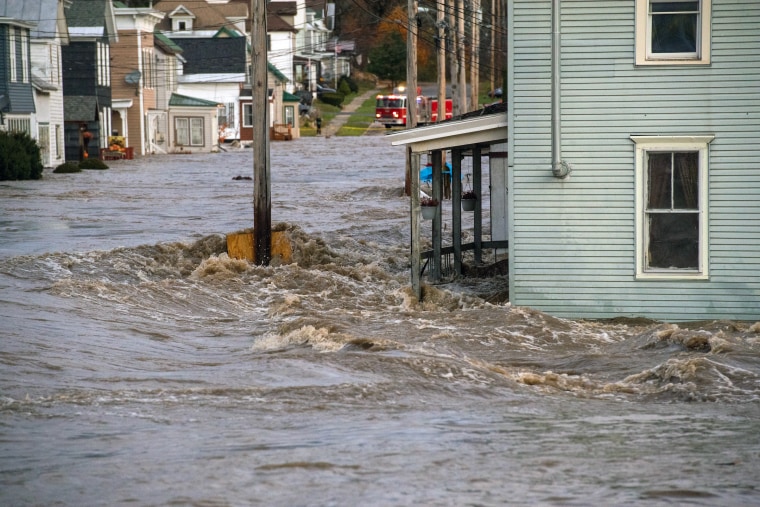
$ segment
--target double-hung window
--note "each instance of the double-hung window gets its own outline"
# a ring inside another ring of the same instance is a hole
[[[631,136],[636,146],[636,278],[656,278],[667,279],[680,278],[703,279],[708,277],[707,210],[708,147],[713,136]]]
[[[295,117],[294,106],[285,106],[284,109],[284,118],[285,124],[292,126],[295,124],[294,117]]]
[[[178,146],[203,146],[204,142],[203,125],[204,119],[200,117],[175,117],[175,144]]]
[[[16,27],[10,26],[8,30],[9,36],[9,40],[8,44],[9,50],[9,61],[10,81],[15,83],[18,79],[17,57],[16,50]]]
[[[687,64],[710,64],[710,54],[711,0],[636,0],[636,65]]]
[[[243,103],[243,127],[249,128],[253,126],[253,105],[250,103]]]

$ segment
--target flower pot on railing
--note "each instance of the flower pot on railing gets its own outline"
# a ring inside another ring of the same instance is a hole
[[[423,219],[427,220],[431,220],[434,218],[439,204],[437,200],[432,198],[425,197],[420,200],[421,211]]]
[[[476,204],[477,197],[474,191],[467,191],[462,194],[461,200],[461,204],[463,211],[474,211]]]

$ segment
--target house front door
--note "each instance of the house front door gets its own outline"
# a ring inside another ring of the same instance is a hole
[[[167,116],[166,112],[160,111],[152,111],[147,113],[148,125],[148,138],[149,154],[159,153],[162,154],[166,154],[166,147],[165,138],[168,126],[167,125]]]
[[[50,133],[48,124],[38,124],[38,141],[42,163],[43,167],[47,167],[51,165],[50,156]]]

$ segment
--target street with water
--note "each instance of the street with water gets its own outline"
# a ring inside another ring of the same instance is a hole
[[[409,283],[409,200],[404,195],[404,152],[382,136],[320,137],[271,144],[272,227],[286,232],[294,247],[294,263],[262,267],[227,256],[225,235],[253,227],[253,181],[234,178],[253,174],[250,148],[214,154],[170,155],[112,162],[109,170],[60,175],[46,169],[43,180],[0,182],[0,503],[6,505],[211,505],[314,506],[693,505],[747,506],[760,504],[760,323],[714,321],[685,324],[636,320],[588,321],[562,319],[508,303],[506,275],[429,284],[423,304],[414,300]]]

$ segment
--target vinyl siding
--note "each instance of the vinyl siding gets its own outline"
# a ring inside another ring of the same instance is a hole
[[[760,132],[760,3],[749,0],[712,0],[712,63],[708,66],[634,66],[634,1],[586,0],[562,1],[562,158],[574,167],[570,178],[561,181],[551,176],[551,1],[512,0],[509,32],[513,63],[510,77],[509,98],[512,115],[510,129],[512,218],[510,295],[514,304],[534,307],[559,316],[596,318],[642,315],[663,320],[760,319],[760,149],[757,144]],[[635,280],[635,173],[634,146],[629,136],[634,135],[714,135],[709,157],[709,280]]]
[[[8,83],[10,78],[9,65],[10,60],[8,47],[9,45],[8,25],[4,24],[0,24],[0,94],[6,92]]]
[[[28,57],[26,61],[22,58],[22,39],[17,33],[14,47],[10,47],[9,32],[13,28],[3,23],[0,27],[0,53],[2,57],[0,64],[0,94],[8,95],[9,104],[4,112],[16,114],[29,114],[35,112],[33,89],[31,82],[30,65]],[[17,81],[11,83],[10,60],[10,51],[14,51],[16,58],[16,71]],[[28,82],[22,82],[21,78],[24,74],[24,64],[27,68]],[[29,44],[28,31],[24,30],[27,35],[26,39],[27,47],[27,55],[29,55]]]

